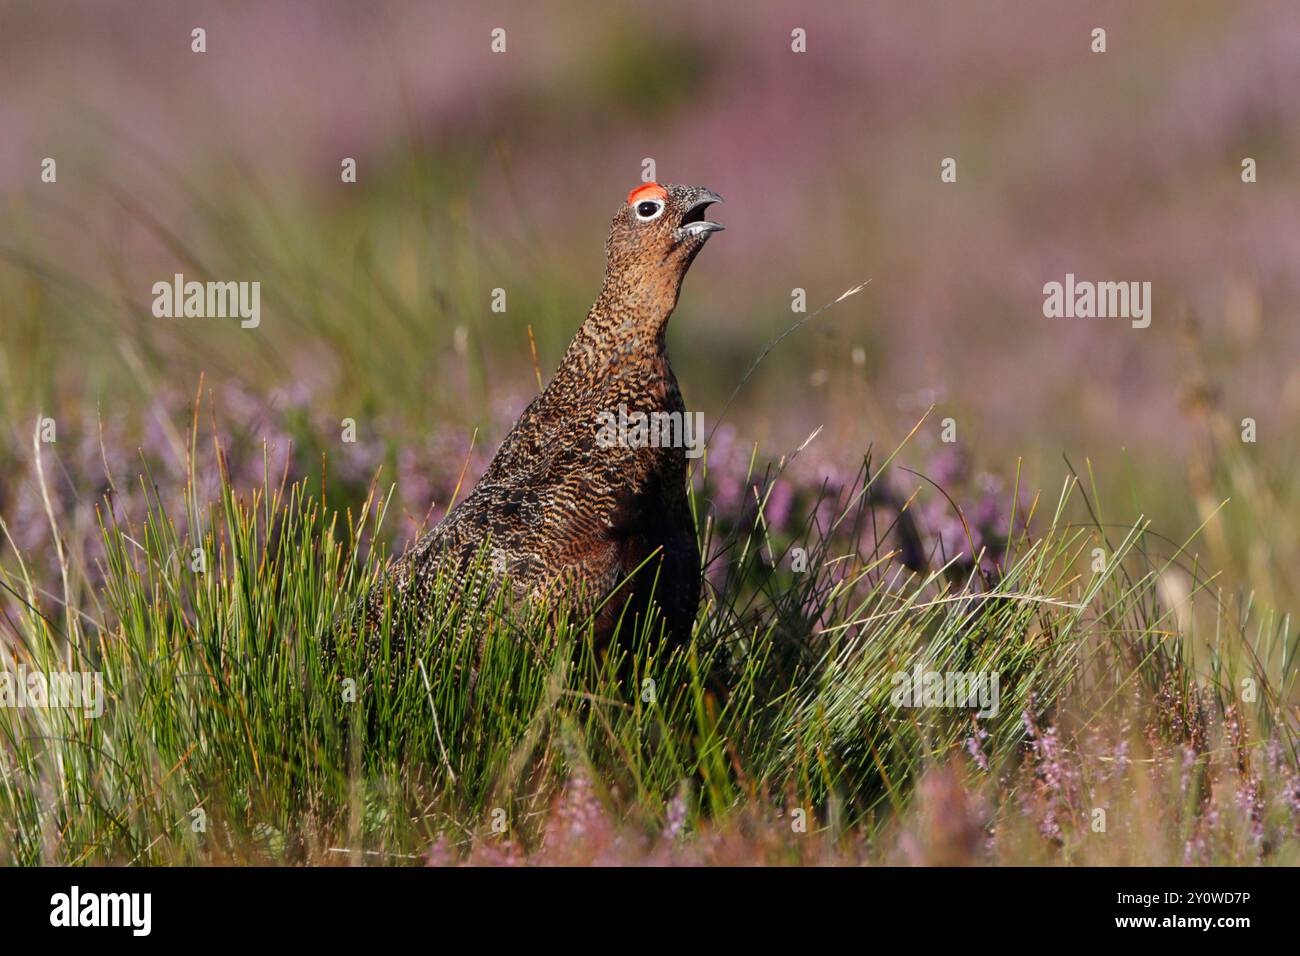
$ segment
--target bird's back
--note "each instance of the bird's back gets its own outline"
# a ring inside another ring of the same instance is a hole
[[[670,588],[667,571],[653,567],[654,552],[671,546],[680,559],[670,563],[693,579],[698,576],[698,549],[685,493],[686,463],[682,448],[634,447],[599,441],[599,415],[612,409],[684,413],[684,405],[666,359],[583,382],[563,364],[548,387],[524,410],[474,489],[390,568],[387,585],[402,609],[414,612],[420,625],[426,624],[438,576],[450,576],[453,591],[463,588],[476,568],[485,582],[507,581],[515,599],[566,600],[573,612],[584,616],[649,558],[646,577],[658,571],[664,588]],[[634,581],[602,609],[597,630],[607,631],[638,590]],[[383,590],[372,596],[373,619],[383,613]],[[697,587],[686,611],[675,616],[693,618],[698,596]],[[690,591],[679,584],[671,589],[682,595]]]

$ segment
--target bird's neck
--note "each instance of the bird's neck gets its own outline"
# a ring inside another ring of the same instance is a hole
[[[609,362],[642,359],[661,359],[665,357],[665,332],[680,293],[681,277],[670,273],[628,273],[611,271],[606,273],[602,289],[573,342]]]

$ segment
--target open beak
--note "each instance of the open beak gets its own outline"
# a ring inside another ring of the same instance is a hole
[[[713,233],[725,229],[721,224],[704,219],[704,214],[710,204],[722,202],[722,197],[708,189],[701,188],[679,227],[678,232],[682,238],[703,238]]]

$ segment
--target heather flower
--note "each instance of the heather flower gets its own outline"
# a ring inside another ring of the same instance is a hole
[[[968,752],[981,770],[988,772],[990,768],[989,760],[983,749],[983,742],[989,738],[988,732],[976,725],[972,733],[966,738],[965,745]]]
[[[669,842],[677,840],[684,832],[688,811],[687,803],[683,795],[679,793],[669,803],[667,810],[666,821],[661,835],[661,839]]]
[[[455,865],[456,857],[446,836],[442,834],[435,842],[426,853],[424,857],[426,866],[433,867],[445,867]]]

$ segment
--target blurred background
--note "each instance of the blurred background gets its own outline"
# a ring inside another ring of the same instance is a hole
[[[0,507],[14,546],[53,555],[32,449],[36,418],[54,419],[58,438],[45,465],[54,509],[94,561],[95,507],[105,494],[126,509],[144,467],[165,493],[179,490],[198,396],[200,447],[218,431],[236,479],[256,483],[265,468],[326,483],[335,505],[357,504],[376,469],[397,488],[399,542],[439,515],[462,472],[471,481],[556,362],[599,288],[607,223],[651,157],[661,181],[708,185],[727,199],[715,216],[727,225],[695,263],[668,334],[687,404],[714,429],[712,497],[720,509],[743,499],[751,447],[763,461],[786,455],[823,427],[790,471],[780,523],[797,524],[799,488],[848,480],[869,448],[882,459],[936,406],[898,459],[976,502],[992,499],[991,525],[1014,494],[1054,500],[1073,463],[1108,524],[1147,515],[1177,543],[1216,514],[1194,551],[1232,587],[1290,607],[1299,590],[1294,437],[1300,420],[1300,163],[1300,7],[1290,2],[655,3],[29,3],[4,0],[0,17]],[[235,319],[155,319],[151,286],[180,272],[187,280],[260,281],[261,326],[242,330]],[[1152,282],[1152,323],[1043,317],[1043,285],[1069,273],[1081,279]],[[810,312],[867,278],[872,284],[782,341],[718,418],[756,355],[793,322],[792,289],[806,289]],[[356,159],[357,183],[340,181],[343,158]],[[955,158],[957,182],[940,182],[940,163]],[[57,182],[41,182],[43,158],[57,160]],[[342,419],[357,422],[357,442],[340,442]],[[1243,158],[1257,161],[1258,182],[1242,183]],[[957,442],[940,442],[942,419],[955,420]],[[806,30],[807,53],[791,52],[793,29]],[[491,30],[505,29],[506,53],[491,52]],[[206,53],[191,52],[193,28],[206,30]],[[491,311],[492,289],[506,289],[507,311]],[[1090,51],[1095,27],[1106,29],[1106,53]],[[1240,441],[1245,417],[1256,420],[1257,442]]]

